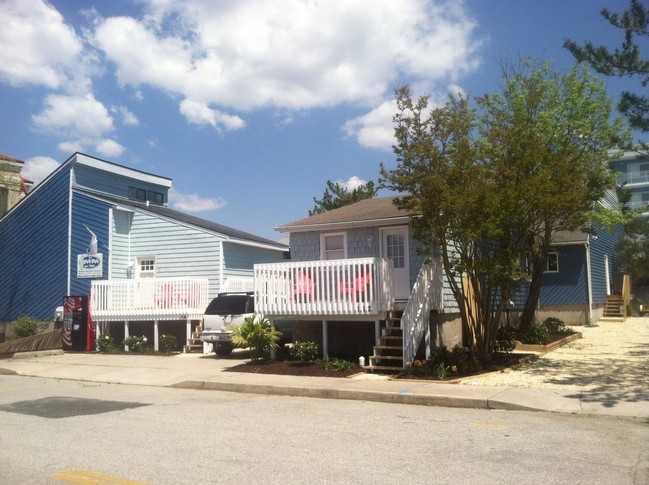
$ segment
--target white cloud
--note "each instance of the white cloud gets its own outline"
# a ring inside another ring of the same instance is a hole
[[[343,128],[348,136],[357,138],[358,142],[362,145],[370,148],[374,148],[386,150],[391,150],[395,141],[394,134],[393,116],[396,110],[396,102],[392,100],[383,103],[375,109],[364,115],[346,122]]]
[[[42,156],[38,156],[26,160],[20,174],[25,178],[33,181],[35,185],[39,183],[57,168],[61,165],[55,160],[49,157]]]
[[[106,134],[113,131],[113,121],[104,105],[95,99],[92,94],[81,96],[55,95],[53,94],[46,97],[44,110],[40,113],[31,117],[37,128],[68,140],[59,143],[59,148],[64,151],[81,150],[90,145],[98,145],[103,143]],[[114,146],[105,145],[114,153]]]
[[[476,23],[465,13],[464,4],[449,0],[429,0],[320,2],[295,0],[244,0],[218,3],[196,0],[176,2],[149,0],[147,14],[141,18],[115,17],[97,20],[93,42],[116,67],[117,78],[120,83],[137,87],[146,84],[183,98],[181,111],[190,122],[220,126],[230,129],[243,126],[243,121],[236,116],[229,120],[224,111],[271,107],[283,109],[303,109],[334,106],[343,103],[362,104],[372,108],[383,102],[396,84],[407,82],[431,84],[451,81],[477,67],[476,50],[480,44],[472,38]]]
[[[194,194],[185,194],[172,188],[169,191],[169,201],[173,208],[183,211],[190,212],[201,212],[220,209],[224,207],[226,203],[222,198],[207,198]]]
[[[100,141],[96,146],[96,150],[102,155],[108,157],[115,157],[121,155],[125,151],[125,147],[120,144],[114,140],[110,139],[105,139]]]
[[[49,4],[39,0],[3,0],[0,4],[0,16],[2,28],[0,28],[0,77],[14,85],[24,85],[28,84],[45,86],[49,88],[58,88],[70,80],[70,73],[80,68],[79,56],[83,49],[83,44],[72,28],[66,25],[61,14]]]
[[[344,187],[349,191],[353,191],[360,186],[368,183],[369,182],[356,176],[352,176],[346,181],[339,180],[334,182]]]
[[[223,128],[230,130],[239,129],[245,127],[245,121],[237,116],[229,115],[218,110],[213,109],[202,103],[186,99],[180,103],[180,111],[186,118],[190,122],[196,124],[208,124],[219,130]]]
[[[121,118],[123,124],[130,126],[138,126],[139,122],[138,118],[125,106],[113,106],[110,111],[113,113],[118,114]]]

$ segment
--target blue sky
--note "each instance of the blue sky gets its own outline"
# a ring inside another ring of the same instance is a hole
[[[415,93],[430,94],[433,100],[443,100],[449,91],[478,95],[499,90],[500,59],[531,55],[554,61],[557,68],[570,68],[574,59],[561,45],[565,38],[617,46],[622,42],[621,32],[608,25],[598,12],[603,6],[619,13],[628,7],[628,0],[472,0],[463,1],[419,0],[130,0],[97,1],[55,0],[1,0],[0,11],[0,153],[25,161],[24,176],[38,182],[76,151],[173,179],[170,207],[275,240],[284,237],[274,227],[305,217],[330,180],[353,186],[377,178],[380,162],[393,167],[391,116],[393,88],[409,83]],[[620,88],[640,90],[639,82],[607,80],[612,97],[617,98]]]

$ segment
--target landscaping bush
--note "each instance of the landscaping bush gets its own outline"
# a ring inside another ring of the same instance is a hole
[[[98,347],[99,352],[107,353],[116,352],[119,350],[115,341],[112,336],[108,335],[101,335],[96,341],[97,349]]]
[[[550,333],[548,329],[545,325],[533,323],[529,327],[522,335],[522,342],[528,344],[532,344],[545,345],[549,339]]]
[[[326,360],[325,363],[325,368],[328,370],[335,371],[337,372],[350,370],[356,368],[355,362],[346,359],[338,358],[333,357]]]
[[[449,377],[457,376],[480,370],[481,366],[480,362],[470,354],[468,350],[457,343],[450,352],[445,346],[436,347],[428,360],[417,360],[406,364],[405,373],[420,376],[428,376],[443,380]]]
[[[178,344],[176,336],[167,334],[164,334],[159,337],[159,349],[161,352],[168,353],[177,348]]]
[[[516,345],[515,332],[512,328],[503,327],[498,329],[497,333],[496,342],[495,348],[496,352],[501,352],[510,353],[515,349]]]
[[[239,325],[231,325],[226,329],[232,332],[232,341],[235,346],[241,348],[250,348],[252,360],[256,360],[269,357],[271,350],[279,348],[278,343],[280,336],[280,332],[270,324],[269,320],[261,315],[256,313],[245,319],[243,324]]]
[[[12,324],[12,331],[16,338],[23,338],[36,335],[46,329],[50,325],[46,322],[41,322],[34,318],[22,315]]]
[[[548,330],[550,334],[566,333],[571,331],[565,324],[561,319],[554,317],[550,317],[543,320],[543,324]]]
[[[314,342],[306,341],[308,342],[300,342],[298,341],[293,344],[289,351],[289,355],[292,360],[297,360],[305,362],[308,362],[317,360],[319,355],[319,350],[318,345]]]
[[[152,352],[153,350],[151,346],[147,344],[147,338],[144,336],[131,336],[125,339],[124,339],[122,343],[124,346],[128,346],[129,351],[136,352]]]

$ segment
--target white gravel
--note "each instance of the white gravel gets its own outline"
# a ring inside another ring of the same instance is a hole
[[[594,327],[572,327],[576,331],[582,333],[583,338],[574,341],[556,350],[540,355],[538,360],[524,365],[517,370],[474,377],[463,380],[460,385],[475,385],[575,390],[622,393],[646,393],[649,389],[649,317],[632,317],[623,322],[600,322]]]

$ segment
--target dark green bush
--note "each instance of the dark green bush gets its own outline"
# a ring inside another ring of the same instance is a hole
[[[515,331],[510,328],[503,327],[498,329],[496,340],[495,350],[498,352],[510,353],[514,350],[516,345],[515,336]]]
[[[295,342],[290,349],[289,355],[292,360],[297,360],[305,362],[308,362],[317,360],[319,355],[319,349],[318,345],[314,342],[306,341],[308,342]]]
[[[549,338],[550,334],[549,330],[545,325],[532,323],[529,327],[523,334],[523,343],[530,344],[535,344],[542,345],[546,344]]]
[[[31,336],[36,335],[41,332],[47,328],[49,324],[46,322],[41,322],[34,318],[23,315],[19,316],[12,326],[12,330],[14,335],[18,338],[23,338]]]
[[[159,349],[161,352],[168,353],[177,348],[178,344],[176,336],[167,334],[164,334],[159,337]]]
[[[548,330],[550,334],[563,333],[567,332],[569,330],[561,319],[554,317],[550,317],[543,320],[543,324]]]
[[[341,371],[353,370],[356,366],[355,362],[346,359],[338,358],[333,357],[326,360],[325,363],[325,368],[328,370],[340,372]]]
[[[96,344],[99,351],[105,353],[116,352],[119,350],[115,341],[112,336],[105,334],[107,335],[102,335],[96,340]]]

